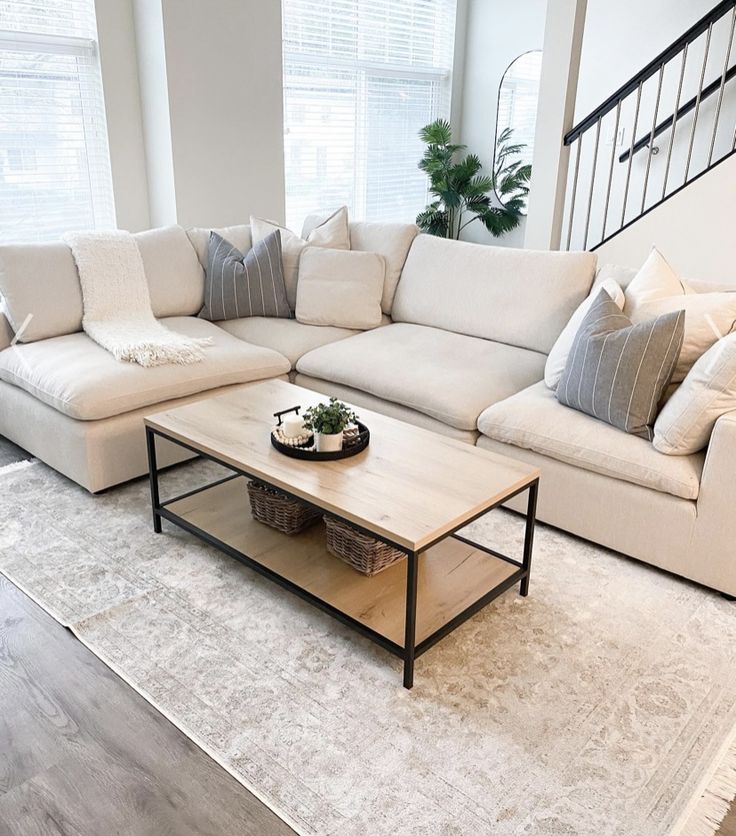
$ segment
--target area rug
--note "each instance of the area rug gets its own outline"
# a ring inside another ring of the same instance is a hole
[[[702,786],[736,727],[736,607],[717,595],[542,525],[538,528],[530,597],[507,593],[417,660],[414,690],[402,689],[399,660],[236,562],[166,524],[162,536],[152,532],[145,480],[93,497],[40,463],[2,474],[0,481],[0,570],[36,600],[301,834],[372,836],[387,834],[615,834],[659,836],[691,820]],[[498,510],[474,524],[474,534],[508,553],[521,545],[521,520]],[[214,465],[197,462],[171,470],[163,480],[163,496],[188,490],[214,476]]]

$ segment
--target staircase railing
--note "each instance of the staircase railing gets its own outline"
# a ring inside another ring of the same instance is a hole
[[[736,152],[736,85],[728,85],[736,76],[736,64],[731,64],[736,30],[736,0],[723,0],[566,134],[564,141],[575,157],[566,202],[566,249],[595,249],[728,157]],[[656,141],[666,133],[666,153],[661,155]],[[611,144],[610,152],[601,154],[601,144]],[[707,86],[704,79],[715,77]]]

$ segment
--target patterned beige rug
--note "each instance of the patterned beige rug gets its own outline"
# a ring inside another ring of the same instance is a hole
[[[160,536],[152,534],[145,480],[93,498],[40,463],[0,475],[0,570],[27,592],[302,834],[391,834],[615,834],[659,836],[685,821],[736,724],[736,606],[716,595],[546,527],[539,527],[530,598],[508,593],[419,659],[413,692],[402,689],[399,661],[244,567],[168,526]],[[475,525],[489,542],[509,551],[521,542],[521,523],[517,517],[499,510]],[[195,462],[166,474],[163,487],[169,494],[193,487],[212,474],[213,466]],[[709,832],[700,812],[684,832]]]

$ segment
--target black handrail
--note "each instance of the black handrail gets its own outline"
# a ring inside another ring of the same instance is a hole
[[[633,151],[634,154],[648,146],[651,141],[670,128],[674,122],[674,116],[670,116],[662,122],[651,132],[644,135],[634,144],[632,148],[628,149],[619,156],[619,162],[626,162]],[[736,64],[725,73],[725,79],[721,76],[703,89],[700,95],[701,102],[719,90],[722,84],[726,83],[736,76]],[[695,96],[677,110],[677,119],[692,111],[696,107],[699,96]]]
[[[722,0],[718,4],[675,41],[651,61],[640,71],[610,96],[597,108],[582,120],[565,135],[564,144],[569,145],[590,128],[600,119],[612,110],[647,80],[657,73],[661,68],[679,54],[686,46],[694,41],[726,13],[736,5],[736,0]]]

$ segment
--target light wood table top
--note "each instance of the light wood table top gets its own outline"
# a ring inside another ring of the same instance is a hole
[[[372,432],[369,448],[350,459],[324,462],[309,462],[285,456],[272,447],[269,436],[274,412],[301,404],[302,409],[327,399],[324,395],[280,380],[269,380],[238,391],[207,399],[146,417],[145,424],[157,431],[363,527],[406,548],[418,551],[539,478],[537,468],[356,406],[355,411]]]

